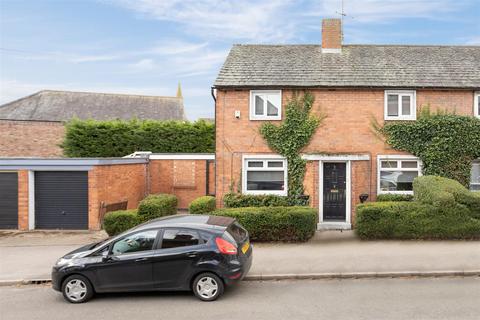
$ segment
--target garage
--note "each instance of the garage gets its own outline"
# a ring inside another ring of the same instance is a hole
[[[88,171],[36,171],[35,176],[35,229],[88,229]]]
[[[1,197],[0,202],[0,229],[18,229],[18,176],[16,172],[0,172],[0,193]]]

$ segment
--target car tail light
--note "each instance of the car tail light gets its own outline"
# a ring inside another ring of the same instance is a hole
[[[237,254],[237,248],[231,243],[224,239],[217,237],[215,240],[218,248],[221,253],[224,254],[233,255]]]

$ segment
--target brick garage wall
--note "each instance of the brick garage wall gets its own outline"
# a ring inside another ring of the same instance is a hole
[[[316,99],[311,112],[317,114],[324,113],[328,116],[317,131],[311,142],[302,152],[309,153],[354,154],[369,154],[372,160],[359,162],[352,161],[352,210],[358,201],[358,196],[362,193],[368,193],[370,201],[376,199],[376,160],[378,154],[406,154],[392,149],[377,137],[372,131],[371,122],[373,118],[380,123],[384,123],[384,90],[376,89],[311,89]],[[217,205],[222,206],[221,199],[233,184],[235,191],[241,190],[239,183],[241,179],[242,161],[242,154],[268,154],[272,153],[259,132],[259,128],[263,121],[249,121],[249,90],[217,90],[216,115],[216,183]],[[417,90],[417,109],[428,104],[433,111],[439,109],[455,111],[459,114],[473,115],[473,90]],[[313,207],[318,205],[318,165],[308,164],[305,182],[306,192],[311,195]],[[286,102],[292,97],[293,90],[282,90],[282,110],[284,119]],[[241,112],[241,119],[236,119],[234,114],[237,109]],[[282,121],[271,121],[278,124]]]
[[[140,201],[144,198],[147,193],[147,164],[117,164],[115,165],[110,165],[96,166],[88,172],[89,184],[88,183],[89,192],[89,229],[94,230],[100,229],[99,212],[101,202],[110,203],[115,203],[128,200],[128,209],[132,209],[137,208]]]
[[[153,160],[150,160],[149,175],[150,173],[150,193],[166,193],[175,194],[178,199],[178,208],[183,209],[187,208],[191,202],[198,197],[203,196],[214,191],[214,163],[209,161],[210,172],[209,193],[206,189],[206,174],[207,160]]]
[[[0,120],[0,157],[62,157],[62,150],[58,145],[62,143],[65,133],[65,129],[62,123],[58,122],[22,121]]]
[[[16,173],[18,174],[18,230],[28,230],[29,220],[28,222],[29,210],[29,187],[28,189],[29,181],[28,170],[20,170]]]

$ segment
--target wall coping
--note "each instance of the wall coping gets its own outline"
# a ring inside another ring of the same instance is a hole
[[[141,164],[148,163],[148,159],[142,158],[0,158],[0,170],[42,170],[89,170],[94,166],[128,164]]]
[[[160,153],[151,153],[153,154],[149,154],[149,159],[154,160],[215,160],[215,154],[213,153],[174,153],[170,154]]]

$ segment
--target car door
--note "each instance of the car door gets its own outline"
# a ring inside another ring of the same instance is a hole
[[[201,259],[204,249],[203,241],[196,230],[183,228],[165,228],[162,233],[162,237],[158,245],[158,249],[153,252],[153,269],[154,287],[158,289],[189,289],[189,278],[194,271],[198,263]]]
[[[133,233],[125,236],[111,244],[108,256],[103,259],[101,263],[96,266],[95,271],[97,282],[97,291],[127,291],[148,290],[153,288],[152,264],[153,248],[157,245],[159,229],[154,230],[146,230]]]

